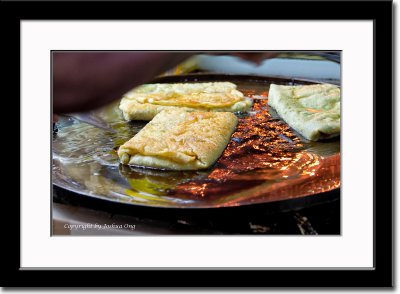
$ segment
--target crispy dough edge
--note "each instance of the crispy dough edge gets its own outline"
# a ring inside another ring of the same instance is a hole
[[[281,97],[285,95],[291,95],[287,92],[290,90],[283,87],[275,84],[271,84],[270,87],[268,99],[268,105],[272,106],[276,111],[281,118],[292,128],[305,138],[311,141],[317,141],[323,139],[328,139],[340,136],[340,127],[339,128],[338,133],[325,133],[321,130],[324,126],[319,121],[315,121],[309,120],[304,122],[304,123],[301,127],[294,118],[297,115],[287,115],[291,113],[284,105],[278,103]],[[340,121],[338,125],[340,126]]]
[[[180,109],[191,112],[196,111],[224,112],[235,112],[240,111],[244,112],[249,110],[253,104],[252,100],[246,97],[242,100],[237,102],[230,107],[222,108],[214,108],[210,109],[206,108],[197,108],[173,106],[169,106],[159,105],[148,103],[140,103],[135,100],[130,99],[126,98],[122,98],[119,108],[122,112],[124,119],[128,121],[133,120],[146,120],[148,121],[154,118],[154,116],[161,112],[162,110],[173,109]]]
[[[233,122],[230,128],[230,132],[222,134],[222,138],[218,145],[217,149],[212,152],[209,152],[206,157],[206,161],[204,162],[198,159],[192,162],[182,164],[175,161],[157,156],[138,154],[131,156],[128,149],[123,148],[124,143],[118,151],[119,158],[121,163],[127,165],[133,165],[146,167],[159,168],[171,170],[191,170],[206,169],[213,165],[223,153],[230,141],[233,133],[236,129],[238,122],[237,117],[233,114],[229,112],[230,116],[226,121],[229,122]]]

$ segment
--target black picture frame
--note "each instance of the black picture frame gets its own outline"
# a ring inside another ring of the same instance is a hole
[[[148,279],[149,272],[142,270],[55,270],[45,269],[37,270],[20,268],[20,197],[8,197],[3,202],[2,224],[3,233],[1,286],[6,287],[194,287],[393,287],[393,184],[392,173],[393,151],[392,124],[393,118],[392,45],[392,1],[287,1],[205,2],[83,2],[30,2],[1,2],[3,42],[3,57],[6,55],[3,71],[7,73],[7,82],[3,85],[9,97],[16,96],[20,85],[20,20],[66,20],[157,19],[153,13],[156,4],[158,11],[167,11],[161,19],[180,20],[178,19],[241,20],[251,19],[260,20],[373,20],[374,24],[374,191],[374,268],[370,270],[356,269],[320,270],[315,269],[283,270],[151,270],[152,279]],[[13,194],[20,193],[20,187],[25,184],[19,179]],[[386,131],[385,140],[377,137],[377,129]],[[13,159],[12,165],[19,170],[20,164]],[[14,98],[13,102],[20,109],[20,101]],[[220,274],[227,274],[228,278],[221,278]],[[190,11],[190,14],[182,14],[181,11]],[[20,121],[16,118],[14,113],[13,121]],[[225,13],[228,5],[230,13]]]

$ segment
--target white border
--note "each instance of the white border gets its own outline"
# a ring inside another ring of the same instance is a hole
[[[373,71],[373,21],[176,21],[22,21],[21,26],[21,114],[22,122],[21,153],[21,267],[145,267],[304,267],[309,268],[318,267],[341,268],[346,267],[371,268],[373,263],[372,127]],[[50,186],[50,147],[49,143],[50,99],[50,50],[117,50],[305,50],[343,50],[342,59],[342,144],[342,236],[332,237],[248,237],[244,236],[178,237],[163,236],[137,237],[50,237],[50,213],[49,208]]]

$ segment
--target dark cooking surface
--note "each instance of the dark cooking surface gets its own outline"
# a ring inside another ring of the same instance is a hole
[[[84,224],[88,222],[95,224],[126,224],[135,225],[135,231],[126,230],[123,234],[146,235],[150,234],[195,235],[212,235],[227,234],[258,235],[262,234],[269,235],[335,235],[340,234],[340,201],[338,200],[322,204],[315,205],[302,209],[279,212],[271,211],[271,207],[262,205],[252,206],[251,209],[236,208],[220,211],[218,214],[209,209],[201,210],[177,210],[128,206],[116,203],[111,203],[91,198],[83,198],[79,195],[54,186],[53,197],[54,203],[61,212],[67,211],[68,218],[56,220],[59,225],[53,225],[53,234],[68,234],[91,235],[94,233],[87,230],[76,232],[71,232],[65,229],[65,224]],[[116,235],[115,231],[108,232],[95,230],[94,234]],[[333,198],[339,199],[339,189],[332,192],[337,195]]]
[[[162,78],[157,82],[212,81],[231,81],[237,83],[239,88],[245,95],[254,99],[254,106],[250,114],[241,115],[238,127],[224,153],[212,169],[203,171],[187,172],[171,172],[129,167],[119,165],[115,150],[120,145],[139,131],[144,124],[139,122],[127,123],[121,120],[120,113],[116,105],[98,114],[104,115],[118,131],[118,135],[108,134],[103,131],[75,121],[68,121],[60,125],[60,130],[53,140],[53,183],[70,191],[113,202],[153,207],[186,208],[200,207],[205,208],[228,206],[232,207],[250,204],[275,203],[276,210],[289,209],[299,209],[313,204],[327,202],[338,199],[338,193],[326,193],[340,187],[340,139],[319,143],[312,143],[302,140],[268,108],[266,99],[270,83],[290,84],[299,83],[306,84],[311,82],[282,79],[219,75],[202,75],[200,76],[178,76]]]

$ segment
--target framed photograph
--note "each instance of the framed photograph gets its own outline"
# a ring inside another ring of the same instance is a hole
[[[393,287],[393,274],[392,89],[392,1],[303,1],[215,2],[191,3],[163,2],[2,2],[3,26],[8,28],[4,41],[8,44],[6,64],[8,97],[14,97],[20,89],[20,168],[19,197],[8,197],[3,222],[7,239],[1,279],[2,286],[174,287]],[[154,19],[153,10],[169,12],[164,18]],[[228,273],[229,280],[217,277],[217,273]]]

